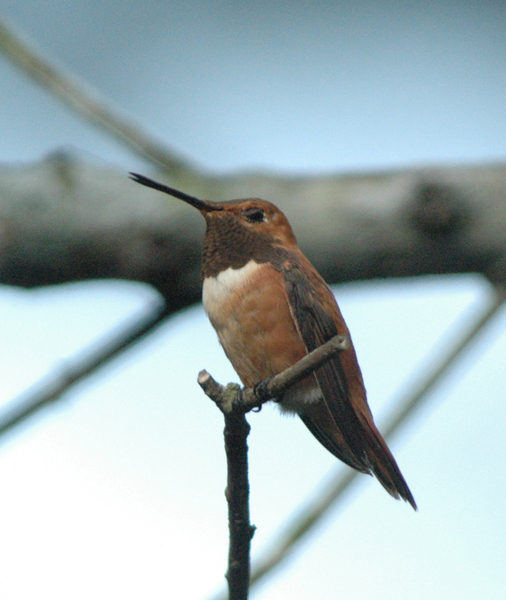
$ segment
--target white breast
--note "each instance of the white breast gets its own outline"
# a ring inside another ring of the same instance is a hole
[[[243,267],[236,269],[228,268],[222,271],[215,277],[208,277],[204,279],[203,286],[203,303],[206,313],[215,327],[218,328],[217,321],[225,306],[232,295],[241,294],[241,290],[246,288],[248,282],[255,271],[262,266],[254,261],[250,261]]]

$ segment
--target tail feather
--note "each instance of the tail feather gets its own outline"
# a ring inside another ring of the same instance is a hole
[[[366,420],[363,424],[365,429],[368,433],[366,454],[369,467],[372,472],[390,495],[397,499],[402,499],[410,504],[416,512],[417,506],[414,498],[398,466],[396,461],[383,438],[373,422]]]
[[[401,499],[409,503],[417,511],[417,506],[414,498],[399,468],[395,459],[374,423],[365,417],[360,419],[363,429],[362,444],[359,452],[356,447],[352,450],[336,425],[328,408],[324,402],[318,402],[307,406],[303,413],[299,415],[304,423],[319,442],[331,453],[346,464],[360,472],[374,475],[390,495],[396,499]]]
[[[348,445],[338,428],[335,427],[334,422],[328,408],[324,402],[319,402],[308,405],[303,412],[299,415],[306,426],[314,436],[329,452],[349,466],[363,473],[370,473],[370,468],[362,461],[358,460],[354,453]]]

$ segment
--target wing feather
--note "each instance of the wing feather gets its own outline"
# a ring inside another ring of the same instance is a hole
[[[353,347],[340,353],[316,370],[314,374],[323,396],[328,415],[315,414],[315,405],[311,406],[301,415],[302,420],[319,441],[338,458],[359,471],[374,474],[392,496],[406,500],[416,509],[416,503],[391,452],[376,427],[368,406],[360,372]],[[315,271],[311,282],[298,266],[289,263],[284,270],[285,284],[292,314],[308,353],[338,334],[349,334],[331,291]],[[336,429],[322,426],[329,414]],[[353,382],[347,377],[346,372],[352,372]],[[336,321],[342,324],[342,331],[338,330]]]

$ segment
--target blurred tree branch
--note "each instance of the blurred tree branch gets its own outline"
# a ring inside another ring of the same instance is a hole
[[[191,176],[192,168],[171,150],[145,132],[142,127],[113,107],[95,91],[88,86],[78,81],[41,54],[39,50],[30,46],[23,37],[0,18],[0,52],[25,74],[50,92],[55,97],[68,107],[142,157],[168,173],[185,173]]]
[[[82,353],[74,359],[66,361],[65,365],[56,372],[26,391],[3,409],[0,418],[0,437],[43,407],[62,399],[63,395],[76,384],[106,364],[121,353],[148,335],[167,318],[168,312],[163,302],[159,302],[146,311],[138,318],[128,322],[117,331],[109,332],[97,349],[86,353]]]
[[[450,273],[479,272],[498,282],[504,278],[506,242],[506,165],[494,165],[407,169],[389,173],[297,177],[255,174],[216,177],[209,175],[191,179],[172,177],[167,183],[199,197],[220,200],[256,195],[273,201],[287,213],[302,248],[329,283],[378,278]],[[176,311],[200,300],[200,261],[203,227],[198,215],[176,200],[172,200],[136,185],[121,171],[96,167],[68,154],[58,153],[33,166],[0,166],[0,283],[25,287],[33,287],[89,279],[117,278],[145,282],[155,287],[165,299],[170,310]]]
[[[506,164],[423,168],[355,175],[286,176],[271,174],[247,174],[217,177],[205,173],[170,150],[101,99],[99,94],[48,60],[0,19],[0,52],[28,76],[73,110],[166,173],[170,185],[200,197],[217,200],[254,196],[271,200],[286,211],[299,239],[299,244],[328,282],[447,273],[480,272],[495,280],[503,281],[506,243]],[[132,279],[152,284],[165,297],[169,310],[177,310],[198,300],[200,294],[198,280],[201,224],[181,206],[134,187],[121,172],[97,168],[59,152],[39,164],[26,167],[0,167],[0,283],[30,287],[94,278]]]

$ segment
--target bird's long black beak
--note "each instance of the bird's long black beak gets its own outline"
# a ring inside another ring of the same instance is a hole
[[[129,173],[130,178],[134,181],[143,185],[165,193],[182,200],[203,212],[207,212],[219,210],[224,210],[221,206],[216,203],[202,200],[170,187],[166,185],[162,184],[142,175],[134,173]]]

